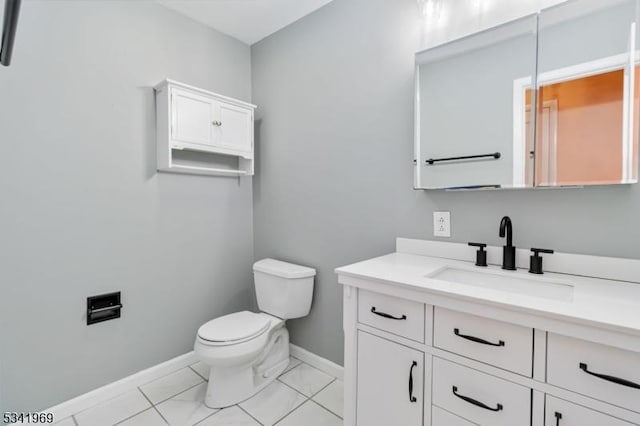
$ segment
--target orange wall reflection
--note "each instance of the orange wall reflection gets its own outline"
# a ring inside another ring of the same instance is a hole
[[[624,88],[624,70],[610,72],[541,87],[538,100],[538,119],[536,147],[536,185],[548,185],[553,182],[546,181],[550,175],[554,175],[556,185],[566,185],[620,182],[623,177],[622,154],[623,96]],[[637,177],[638,159],[638,125],[640,118],[638,103],[638,95],[640,91],[640,66],[636,71],[634,113],[634,177]],[[557,102],[557,117],[553,120],[541,120],[542,113],[549,114],[548,109],[543,112],[543,105],[553,101]],[[537,155],[555,150],[555,164],[545,165]],[[542,128],[543,123],[555,122],[555,129]],[[556,134],[555,148],[549,134]],[[527,93],[527,103],[530,104],[530,93]],[[553,169],[553,173],[548,172],[545,167]]]

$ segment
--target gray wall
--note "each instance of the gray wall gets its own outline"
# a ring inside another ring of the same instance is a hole
[[[289,322],[293,343],[342,364],[343,354],[341,289],[333,272],[335,267],[393,251],[395,236],[432,239],[432,213],[435,209],[452,211],[452,241],[482,241],[498,246],[498,219],[507,213],[514,221],[514,242],[521,247],[542,246],[568,252],[640,258],[640,189],[638,185],[601,188],[483,192],[434,192],[412,191],[413,129],[413,54],[419,47],[420,31],[415,0],[337,0],[252,47],[253,100],[259,107],[257,178],[254,182],[255,257],[271,256],[318,267],[312,312],[308,317]]]
[[[0,373],[1,395],[0,412],[42,409],[192,350],[196,330],[207,319],[252,306],[253,294],[251,267],[253,256],[251,180],[162,174],[155,174],[154,85],[167,76],[244,100],[251,100],[249,47],[149,1],[46,1],[23,2],[12,67],[0,69],[0,195],[0,303]],[[118,290],[123,292],[124,311],[121,319],[87,327],[83,319],[87,296]]]

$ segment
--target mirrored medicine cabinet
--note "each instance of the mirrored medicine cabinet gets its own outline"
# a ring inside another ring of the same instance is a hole
[[[627,184],[638,183],[638,129],[640,122],[640,84],[638,19],[640,0],[571,0],[533,15],[416,53],[415,189],[495,189]]]

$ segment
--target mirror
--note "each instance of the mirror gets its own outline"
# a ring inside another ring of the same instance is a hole
[[[638,0],[572,0],[530,16],[416,54],[415,187],[419,189],[493,189],[598,185],[638,182],[638,135],[640,82],[638,75],[637,30]]]
[[[419,53],[416,58],[417,113],[416,118],[417,129],[416,158],[417,187],[430,189],[445,188],[513,187],[513,94],[514,80],[534,74],[536,63],[536,36],[537,16],[531,16]]]
[[[637,30],[638,2],[634,0],[574,0],[543,11],[539,17],[539,36],[537,110],[535,154],[535,170],[526,170],[524,179],[538,186],[605,185],[610,184],[633,183],[638,182],[638,94],[640,90],[637,68]]]

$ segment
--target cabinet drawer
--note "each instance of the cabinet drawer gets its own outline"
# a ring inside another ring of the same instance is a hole
[[[633,424],[623,421],[575,404],[547,395],[546,397],[545,426],[633,426]]]
[[[433,357],[433,387],[432,392],[433,404],[438,406],[469,421],[482,425],[501,426],[518,426],[530,424],[531,408],[531,389],[439,358]]]
[[[503,322],[436,307],[434,314],[434,346],[473,359],[529,377],[532,377],[533,357],[533,329]]]
[[[475,424],[468,421],[450,413],[436,406],[432,406],[432,422],[431,426],[476,426]]]
[[[420,303],[371,292],[360,290],[358,302],[358,322],[383,330],[423,343],[425,339],[425,305]]]
[[[592,397],[633,411],[640,412],[640,353],[633,352],[555,334],[549,332],[547,347],[547,379],[548,383]]]

